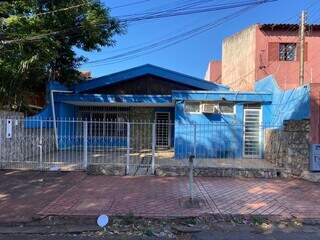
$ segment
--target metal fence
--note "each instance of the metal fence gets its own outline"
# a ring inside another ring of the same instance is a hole
[[[0,118],[0,160],[1,168],[10,169],[39,169],[43,170],[57,168],[67,170],[85,169],[90,165],[98,165],[125,166],[127,174],[133,174],[141,170],[153,173],[157,166],[186,165],[190,155],[195,155],[195,165],[212,164],[220,160],[249,158],[254,159],[263,158],[264,138],[265,129],[272,127],[255,124],[241,124],[219,123],[206,124],[155,122],[125,122],[103,121],[88,121],[76,119],[68,119],[50,120],[26,118]]]

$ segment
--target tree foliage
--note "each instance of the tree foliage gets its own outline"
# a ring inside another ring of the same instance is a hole
[[[0,108],[22,108],[28,97],[38,91],[43,91],[50,76],[61,83],[70,84],[81,81],[80,72],[76,69],[87,60],[82,56],[77,56],[75,51],[77,48],[86,51],[99,51],[102,46],[112,46],[115,44],[114,35],[123,33],[125,27],[121,25],[117,19],[110,16],[110,10],[98,1],[92,0],[16,0],[14,1],[2,1],[0,4]]]

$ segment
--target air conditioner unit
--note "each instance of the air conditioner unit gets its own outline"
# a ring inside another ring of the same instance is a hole
[[[204,113],[217,113],[221,112],[219,110],[219,105],[214,103],[202,103],[201,106],[201,112]]]

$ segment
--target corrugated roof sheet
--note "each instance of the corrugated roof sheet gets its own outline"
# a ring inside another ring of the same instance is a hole
[[[295,31],[299,29],[299,24],[284,24],[271,23],[267,24],[259,24],[260,29],[263,30],[282,30],[291,31]],[[306,30],[320,30],[320,25],[318,24],[307,24],[306,26]]]

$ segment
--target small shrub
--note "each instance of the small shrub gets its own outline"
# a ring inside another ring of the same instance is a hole
[[[146,228],[144,231],[144,235],[149,236],[149,237],[153,236],[153,232],[151,228]]]
[[[123,223],[127,225],[130,225],[134,223],[135,221],[135,217],[133,213],[131,212],[130,212],[124,216],[123,217]]]

